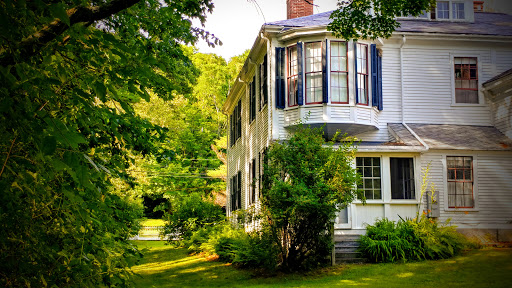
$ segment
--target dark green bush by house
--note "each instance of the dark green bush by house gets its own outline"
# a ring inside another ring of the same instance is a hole
[[[408,219],[396,222],[386,219],[379,220],[373,225],[368,225],[366,235],[362,236],[360,242],[360,251],[364,257],[368,259],[372,262],[384,262],[413,261],[431,259],[440,259],[449,258],[457,254],[463,249],[468,247],[469,243],[467,239],[456,231],[454,226],[440,225],[431,218],[422,217],[417,221]]]

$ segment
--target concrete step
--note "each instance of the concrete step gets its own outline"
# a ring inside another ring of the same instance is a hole
[[[336,258],[335,264],[343,264],[360,263],[366,263],[367,261],[367,259],[363,258]]]
[[[341,253],[335,253],[336,259],[340,258],[341,259],[354,258],[358,258],[360,257],[360,253],[358,252],[345,252]]]
[[[342,241],[338,242],[335,242],[335,247],[359,247],[359,242],[353,241]]]
[[[358,241],[360,239],[361,235],[335,235],[334,238],[334,242],[351,241]]]
[[[334,253],[347,253],[358,252],[358,247],[335,247],[334,251],[336,252]]]

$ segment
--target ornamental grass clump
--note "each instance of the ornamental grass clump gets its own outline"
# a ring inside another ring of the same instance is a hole
[[[415,261],[431,259],[443,259],[452,257],[458,254],[462,250],[470,246],[469,241],[461,234],[456,231],[454,226],[442,225],[430,218],[423,216],[417,222],[414,219],[400,220],[396,222],[386,219],[380,219],[373,225],[368,225],[366,235],[362,236],[360,242],[360,251],[363,257],[367,258],[372,262],[398,262]]]

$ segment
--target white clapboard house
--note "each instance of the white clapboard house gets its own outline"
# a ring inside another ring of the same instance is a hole
[[[335,235],[364,234],[365,225],[384,217],[394,220],[416,216],[419,203],[427,205],[426,199],[420,200],[422,169],[429,165],[431,181],[435,186],[437,202],[429,206],[431,216],[442,222],[448,219],[462,231],[472,231],[499,241],[512,240],[512,69],[512,16],[500,13],[482,12],[482,1],[450,0],[437,2],[437,7],[417,18],[407,17],[399,19],[401,24],[390,39],[348,41],[336,38],[327,30],[330,12],[313,14],[304,9],[306,16],[263,24],[235,84],[230,91],[223,109],[229,120],[228,161],[228,213],[258,205],[259,184],[249,185],[262,174],[262,154],[272,141],[286,139],[295,124],[309,114],[306,123],[316,126],[325,125],[325,133],[329,138],[338,130],[360,139],[355,165],[362,173],[366,206],[357,200],[338,214],[335,226]],[[307,1],[297,0],[288,3],[301,5]]]

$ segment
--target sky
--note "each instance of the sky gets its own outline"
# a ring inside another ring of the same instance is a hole
[[[286,0],[214,0],[215,7],[212,14],[208,14],[206,23],[204,29],[212,33],[222,41],[224,45],[213,48],[208,47],[205,41],[200,40],[196,46],[201,53],[214,53],[223,57],[228,61],[231,57],[242,54],[245,50],[251,48],[256,38],[261,27],[264,23],[282,20],[286,20]],[[315,14],[323,12],[335,10],[337,1],[335,0],[315,0],[313,4],[317,5],[314,9]],[[198,26],[201,24],[194,23]],[[258,6],[254,3],[256,1]]]

